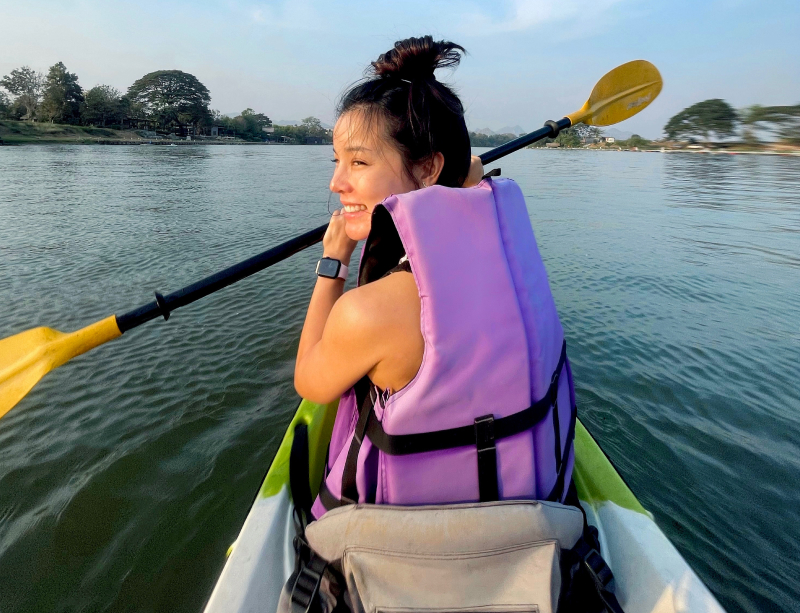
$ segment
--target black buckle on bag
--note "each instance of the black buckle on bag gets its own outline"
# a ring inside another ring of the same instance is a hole
[[[499,500],[494,422],[494,418],[492,414],[479,417],[474,420],[474,424],[477,454],[478,479],[479,485],[479,498],[482,502]]]
[[[598,587],[613,593],[615,586],[613,573],[608,565],[597,550],[589,545],[582,537],[575,548],[576,553],[580,556],[582,564]]]
[[[301,565],[294,583],[290,597],[291,609],[292,613],[313,613],[319,610],[318,593],[327,562],[310,550],[310,557],[308,563]]]

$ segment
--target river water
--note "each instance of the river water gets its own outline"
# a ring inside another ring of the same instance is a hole
[[[500,161],[501,170],[522,186],[568,340],[582,419],[655,519],[729,611],[800,610],[800,393],[800,158],[524,150]],[[156,320],[53,371],[0,423],[0,611],[196,611],[203,607],[298,401],[291,384],[294,355],[320,249],[314,248],[174,314],[168,323]],[[158,147],[25,146],[0,149],[0,339],[40,324],[69,331],[151,301],[153,290],[171,291],[325,222],[331,162],[328,147]]]

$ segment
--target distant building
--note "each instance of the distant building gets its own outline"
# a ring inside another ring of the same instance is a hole
[[[273,126],[264,126],[263,128],[262,126],[262,131],[266,133],[274,133],[275,130]]]
[[[602,141],[606,143],[611,144],[615,143],[615,140],[617,140],[613,137],[604,137],[603,136]]]
[[[548,142],[550,143],[546,143],[546,147],[551,148],[557,148],[561,147],[561,144],[557,142]]]

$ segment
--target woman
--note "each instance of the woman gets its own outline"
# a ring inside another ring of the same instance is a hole
[[[295,371],[295,386],[300,396],[324,404],[342,396],[330,448],[329,474],[313,513],[318,517],[327,508],[349,502],[431,503],[503,497],[544,497],[555,492],[560,500],[569,482],[574,398],[569,373],[559,386],[559,375],[569,370],[562,347],[563,337],[519,189],[511,182],[483,182],[473,190],[451,189],[478,184],[483,170],[478,158],[472,158],[462,105],[452,90],[434,78],[436,68],[457,66],[464,48],[428,37],[406,39],[372,63],[373,77],[349,90],[342,99],[334,132],[335,169],[329,188],[340,196],[343,209],[334,213],[323,241],[323,255],[300,341]],[[468,444],[420,446],[407,437],[403,450],[393,435],[455,430],[463,424],[476,433]],[[358,240],[368,239],[356,289],[343,294],[344,281]],[[530,409],[537,405],[536,422],[525,416],[524,431],[493,430],[492,420]],[[488,438],[483,450],[477,442],[477,472],[469,485],[456,477],[441,485],[435,473],[454,473],[467,462],[475,466],[476,440]],[[553,416],[554,427],[530,430],[543,419],[542,407]],[[544,471],[544,448],[557,465]],[[462,277],[460,263],[476,273]],[[503,397],[506,407],[486,406]],[[449,388],[446,401],[436,396]],[[476,223],[465,225],[465,215]]]

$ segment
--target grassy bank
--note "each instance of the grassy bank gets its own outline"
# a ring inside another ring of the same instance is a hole
[[[123,131],[104,128],[20,121],[0,120],[0,137],[6,144],[24,144],[41,143],[68,144],[95,143],[102,140],[127,141],[144,141],[139,135],[132,131]]]

